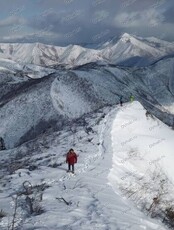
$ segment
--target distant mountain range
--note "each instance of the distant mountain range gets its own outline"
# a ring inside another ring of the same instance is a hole
[[[147,108],[151,113],[170,126],[174,126],[174,43],[167,42],[154,38],[142,39],[125,33],[119,40],[113,39],[101,45],[99,49],[89,49],[75,45],[64,47],[59,47],[41,44],[0,44],[0,132],[5,140],[7,147],[10,148],[21,144],[32,139],[46,131],[50,127],[54,127],[54,129],[59,129],[70,121],[107,105],[114,105],[119,103],[120,96],[123,96],[123,101],[127,103],[131,94]]]
[[[103,44],[97,49],[91,49],[87,48],[77,45],[70,45],[66,47],[62,47],[37,43],[11,43],[13,44],[5,43],[0,43],[0,58],[12,60],[12,61],[25,64],[33,64],[42,66],[47,67],[54,67],[60,65],[69,68],[76,66],[80,66],[89,63],[93,62],[105,64],[112,64],[122,66],[147,66],[153,63],[166,56],[173,55],[174,53],[174,42],[168,42],[152,37],[146,39],[124,33],[119,40],[114,38],[107,42]]]

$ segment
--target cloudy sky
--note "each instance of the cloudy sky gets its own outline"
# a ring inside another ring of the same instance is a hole
[[[113,37],[118,37],[125,32],[143,37],[154,36],[165,40],[174,41],[174,0],[0,0],[0,42],[41,42],[51,44],[59,45],[87,43],[101,43]]]

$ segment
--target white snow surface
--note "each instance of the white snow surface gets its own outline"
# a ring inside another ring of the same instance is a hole
[[[172,153],[174,146],[174,131],[154,117],[145,118],[145,110],[139,102],[133,102],[132,104],[128,103],[123,106],[107,107],[85,116],[86,126],[73,123],[70,130],[67,126],[63,131],[39,137],[35,142],[40,146],[30,155],[30,163],[38,166],[38,170],[30,171],[26,168],[17,169],[12,175],[8,175],[3,178],[0,187],[1,208],[9,215],[0,221],[0,227],[2,230],[7,229],[8,222],[12,217],[14,203],[10,197],[22,189],[22,183],[26,180],[30,181],[33,186],[38,184],[45,183],[51,186],[43,192],[43,198],[41,204],[45,211],[40,215],[32,215],[28,217],[22,208],[18,207],[16,226],[22,226],[21,229],[26,230],[32,229],[37,230],[61,229],[62,230],[128,230],[161,230],[168,229],[158,219],[152,218],[147,211],[142,211],[145,205],[148,209],[152,202],[154,197],[160,196],[159,209],[165,208],[163,201],[173,201],[173,184],[168,182],[173,182],[173,169],[174,157]],[[63,164],[55,169],[49,166],[52,163],[57,163],[64,162],[66,151],[72,147],[78,154],[78,162],[75,166],[75,175],[66,173],[67,166]],[[17,150],[18,149],[3,151],[0,158],[1,163],[14,156]],[[58,201],[55,197],[62,197],[72,204],[68,206],[63,202]],[[18,148],[20,153],[27,151],[27,144]],[[24,202],[24,197],[20,197],[20,202]],[[160,186],[163,180],[163,187]],[[6,186],[2,186],[3,182]]]

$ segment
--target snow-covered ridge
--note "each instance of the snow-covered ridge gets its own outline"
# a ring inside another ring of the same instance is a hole
[[[0,223],[1,230],[5,230],[13,215],[14,205],[12,198],[17,192],[25,192],[22,186],[23,181],[29,181],[34,189],[36,185],[45,185],[43,190],[28,196],[33,198],[45,211],[35,216],[36,211],[31,215],[29,208],[25,203],[25,193],[19,197],[19,204],[15,218],[16,227],[26,230],[34,228],[37,229],[54,229],[107,230],[125,229],[136,230],[167,230],[168,219],[161,223],[160,214],[173,203],[173,185],[170,181],[173,177],[173,162],[174,160],[172,151],[174,134],[170,128],[161,123],[158,119],[145,116],[145,109],[137,102],[124,104],[123,107],[117,106],[103,108],[82,118],[81,122],[76,121],[59,132],[49,133],[43,135],[29,143],[14,149],[2,152],[0,162],[7,171],[7,166],[13,166],[15,157],[18,156],[18,165],[23,165],[18,168],[11,167],[11,176],[4,173],[3,182],[6,186],[0,188],[1,208],[9,215],[4,217]],[[73,147],[79,155],[78,162],[75,166],[75,175],[66,174],[67,165],[63,163],[65,159],[65,154],[68,148]],[[159,202],[155,206],[151,207],[154,198],[158,197]],[[63,197],[70,205],[66,205],[62,200],[55,199]],[[38,201],[40,192],[42,195],[42,199]],[[153,213],[157,218],[150,218]],[[138,141],[141,137],[144,141]],[[9,161],[10,157],[14,161]]]
[[[0,58],[10,59],[17,62],[34,64],[44,66],[51,66],[62,65],[70,67],[78,66],[93,62],[106,63],[128,66],[146,66],[156,61],[165,56],[170,55],[174,53],[174,43],[163,41],[159,39],[153,38],[147,38],[145,39],[131,35],[126,33],[121,36],[119,40],[113,39],[107,42],[100,47],[100,49],[91,49],[82,47],[78,45],[70,45],[66,47],[62,47],[50,45],[46,45],[41,43],[30,43],[26,44],[18,43],[0,43]]]

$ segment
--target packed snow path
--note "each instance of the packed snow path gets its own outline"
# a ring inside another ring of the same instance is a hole
[[[7,202],[11,199],[7,196],[14,193],[14,191],[18,191],[23,181],[29,180],[33,185],[43,183],[51,186],[44,191],[42,203],[45,212],[40,215],[24,218],[25,212],[21,209],[19,213],[18,224],[22,223],[22,229],[27,230],[31,229],[36,230],[58,229],[63,230],[137,230],[145,229],[148,230],[161,230],[166,229],[160,222],[147,216],[136,207],[137,203],[128,199],[123,193],[127,187],[132,185],[133,190],[139,182],[139,177],[136,181],[136,175],[142,177],[140,169],[145,170],[143,167],[145,160],[141,165],[134,164],[137,157],[133,151],[133,156],[128,159],[124,154],[129,154],[131,149],[136,150],[130,145],[134,145],[138,137],[134,136],[133,130],[137,131],[136,136],[142,135],[150,140],[153,147],[161,145],[152,130],[158,132],[161,128],[165,135],[173,137],[173,131],[159,121],[150,119],[148,121],[145,116],[145,111],[139,103],[135,102],[134,103],[125,105],[121,108],[117,106],[116,108],[106,108],[100,111],[96,114],[91,114],[84,119],[88,125],[85,131],[84,126],[78,127],[74,127],[75,131],[69,130],[65,130],[47,138],[46,142],[52,146],[48,149],[43,149],[41,153],[36,153],[32,157],[33,163],[37,164],[39,168],[28,173],[28,169],[20,169],[10,176],[10,186],[5,192],[9,195],[3,193],[0,195],[3,199],[1,205],[4,210],[8,209]],[[59,163],[64,161],[67,148],[73,147],[75,151],[79,154],[78,162],[75,166],[76,175],[66,174],[67,165],[63,164],[55,169],[49,166],[54,163]],[[146,166],[154,166],[156,162],[154,156],[152,158],[149,157]],[[140,127],[143,123],[147,130],[151,127],[151,138],[148,132],[147,136]],[[1,229],[6,229],[7,219],[4,218],[0,223]],[[66,201],[71,202],[69,206],[55,198],[63,197]],[[135,147],[140,147],[142,143],[140,141],[136,143]],[[153,197],[147,196],[147,201],[150,203]],[[145,183],[149,179],[147,175],[144,180]],[[147,154],[140,149],[142,154]],[[170,157],[169,161],[174,161]],[[150,160],[154,164],[149,164]]]

